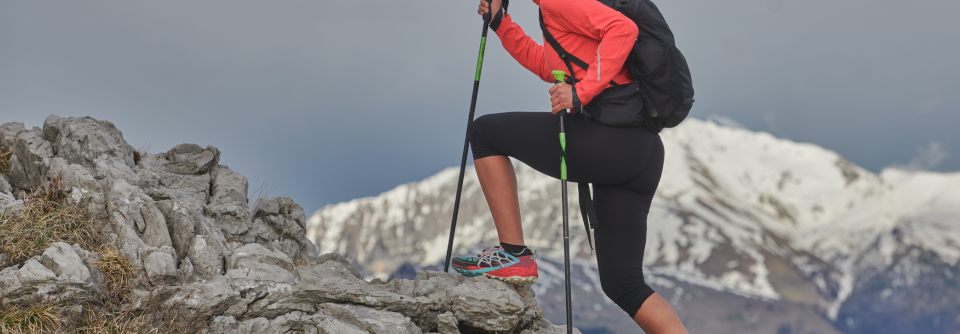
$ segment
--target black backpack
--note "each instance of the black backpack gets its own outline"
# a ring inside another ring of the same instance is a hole
[[[673,34],[656,5],[651,0],[597,0],[619,12],[637,24],[639,31],[637,40],[625,63],[630,69],[634,79],[634,84],[638,84],[642,106],[630,118],[619,114],[620,119],[636,119],[637,122],[622,122],[615,125],[638,125],[643,124],[653,131],[659,133],[662,129],[675,127],[683,121],[692,107],[694,93],[690,72],[685,58],[676,46]],[[580,211],[591,247],[593,247],[589,229],[596,227],[597,219],[588,183],[579,183]],[[541,12],[540,23],[544,38],[564,61],[571,76],[574,72],[571,63],[588,70],[588,64],[565,51],[547,30]],[[623,94],[615,92],[616,86],[607,89],[616,94]],[[571,84],[576,82],[576,78],[571,78]]]
[[[643,101],[641,110],[637,110],[637,124],[626,123],[621,125],[638,125],[641,121],[654,132],[659,132],[664,128],[672,128],[679,124],[688,114],[694,101],[693,97],[694,93],[689,68],[684,56],[676,47],[673,34],[656,5],[651,0],[597,0],[618,11],[637,24],[639,31],[637,40],[625,63],[631,70],[635,83],[639,84],[640,95]],[[556,40],[547,30],[540,13],[540,23],[544,38],[565,62],[571,76],[573,72],[572,63],[586,70],[590,65],[570,54],[566,53]]]

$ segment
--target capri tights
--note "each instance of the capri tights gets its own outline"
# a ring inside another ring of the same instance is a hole
[[[643,281],[642,264],[646,235],[647,217],[663,168],[664,150],[660,137],[643,126],[633,127],[612,127],[599,124],[580,115],[567,115],[565,121],[566,130],[568,179],[573,182],[593,182],[594,201],[599,225],[595,228],[596,248],[600,280],[604,293],[633,318],[644,302],[654,291]],[[559,117],[548,112],[508,112],[482,116],[475,120],[470,129],[470,139],[474,160],[497,155],[514,157],[542,173],[560,179]]]

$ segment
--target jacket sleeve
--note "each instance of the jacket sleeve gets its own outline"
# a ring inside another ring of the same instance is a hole
[[[577,94],[582,104],[586,105],[598,94],[606,88],[608,84],[621,70],[638,36],[638,29],[635,23],[615,10],[595,0],[541,0],[540,5],[545,17],[549,16],[555,18],[548,29],[554,25],[561,25],[558,28],[600,41],[595,55],[575,55],[590,64],[587,74],[580,78],[576,88]],[[596,59],[590,63],[588,59]]]
[[[510,14],[505,14],[495,31],[502,43],[504,49],[524,67],[538,76],[543,80],[549,83],[553,83],[554,79],[547,68],[544,57],[544,50],[543,46],[536,43],[530,36],[526,35],[518,24],[513,22]]]

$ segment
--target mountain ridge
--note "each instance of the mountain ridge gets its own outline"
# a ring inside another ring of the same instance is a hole
[[[644,256],[645,274],[756,299],[781,300],[812,307],[838,328],[851,333],[863,328],[856,319],[874,316],[871,312],[849,308],[868,295],[897,293],[865,287],[864,282],[895,272],[898,265],[909,267],[911,249],[919,249],[941,271],[954,271],[960,254],[960,229],[953,227],[960,216],[960,173],[937,173],[886,169],[878,175],[852,164],[837,153],[811,144],[797,143],[762,133],[724,127],[712,122],[690,119],[680,126],[661,133],[666,152],[664,171],[648,220],[647,250]],[[445,252],[457,172],[452,166],[425,180],[402,185],[383,194],[324,207],[308,219],[308,235],[324,253],[332,250],[351,256],[374,275],[388,275],[406,261],[427,267],[442,261]],[[526,244],[543,251],[547,258],[560,259],[559,182],[515,161]],[[457,255],[497,242],[495,230],[471,165],[467,170],[455,245]],[[576,194],[571,194],[571,245],[576,258],[593,261],[580,220]],[[902,269],[890,282],[912,282],[923,278]],[[947,328],[958,328],[953,322]]]

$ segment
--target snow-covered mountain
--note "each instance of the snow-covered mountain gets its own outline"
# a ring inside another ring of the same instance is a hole
[[[836,153],[817,146],[778,139],[768,134],[725,127],[691,118],[678,127],[661,133],[666,151],[664,171],[649,219],[644,261],[647,280],[669,301],[697,311],[695,316],[678,307],[682,318],[722,332],[759,332],[796,333],[841,331],[851,333],[954,333],[960,329],[960,266],[960,173],[946,174],[888,169],[877,175],[852,164]],[[336,252],[351,257],[375,276],[388,276],[407,262],[423,267],[441,263],[445,255],[458,170],[453,166],[423,181],[402,185],[381,195],[328,206],[316,212],[308,221],[308,235],[323,252]],[[535,286],[540,299],[559,297],[557,313],[562,311],[562,252],[560,182],[516,162],[526,243],[546,254],[540,280]],[[580,219],[575,190],[570,198],[572,237],[579,273],[573,276],[577,287],[578,320],[612,331],[629,328],[629,316],[613,316],[616,306],[602,295],[593,259]],[[496,232],[473,169],[468,169],[457,227],[455,254],[469,254],[497,242]],[[719,300],[728,306],[704,307]],[[614,320],[628,323],[621,328],[610,324]],[[767,305],[765,310],[749,305]]]

